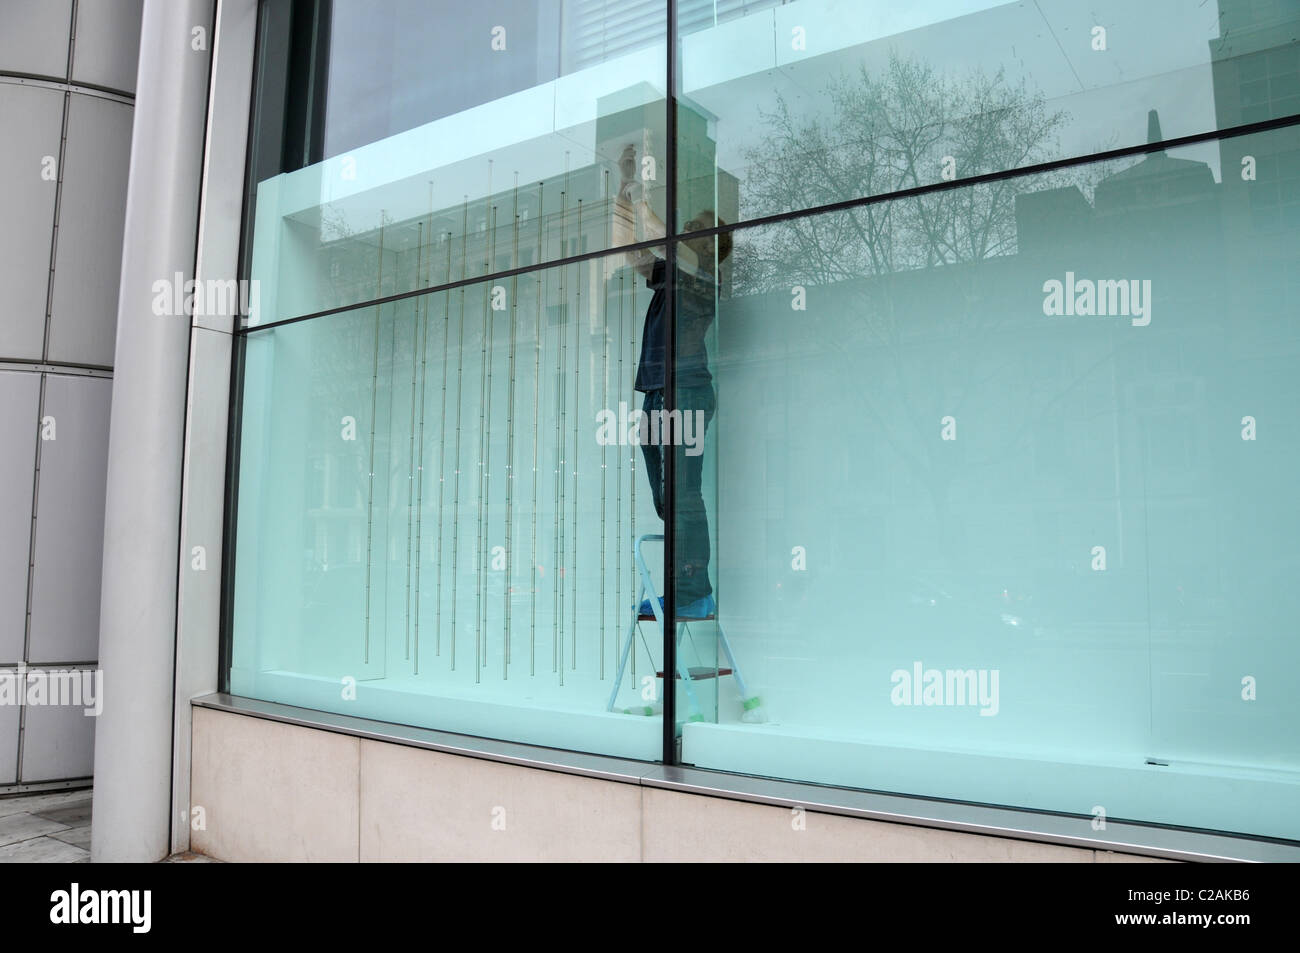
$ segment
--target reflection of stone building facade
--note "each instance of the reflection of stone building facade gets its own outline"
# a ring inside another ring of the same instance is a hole
[[[478,276],[601,251],[616,243],[620,172],[616,161],[626,145],[661,162],[666,153],[662,106],[612,112],[598,124],[598,152],[609,159],[536,182],[526,183],[414,219],[392,222],[379,232],[355,234],[319,246],[317,269],[337,305],[372,296],[376,286],[383,297],[468,279],[465,340],[453,342],[449,361],[480,362],[489,288],[472,280]],[[520,297],[516,345],[531,354],[541,332],[550,354],[581,333],[581,351],[623,348],[629,372],[625,392],[612,398],[636,403],[629,378],[639,352],[643,313],[634,306],[645,282],[617,252],[582,266],[571,265],[492,282],[509,288]],[[365,563],[371,519],[383,519],[387,510],[406,512],[406,463],[396,478],[393,502],[374,509],[369,477],[369,418],[357,420],[358,439],[350,443],[332,439],[337,417],[323,413],[305,473],[307,526],[303,538],[310,603],[328,597],[324,573]],[[460,309],[460,289],[316,320],[335,322],[339,340],[314,344],[312,406],[368,406],[409,400],[419,312],[429,306],[438,322],[445,307]],[[679,206],[681,221],[714,205],[724,221],[735,221],[738,204],[737,178],[714,167],[714,147],[704,118],[682,108],[679,120]],[[395,411],[392,424],[382,412],[378,417],[375,455],[377,460],[408,460],[410,419]],[[645,181],[645,194],[658,216],[666,217],[662,172]],[[558,458],[559,450],[546,435],[528,433],[519,440],[538,441],[541,459]],[[487,362],[504,364],[507,341],[499,334],[489,339]],[[499,460],[505,440],[500,419],[488,422],[491,447]],[[441,416],[435,413],[424,420],[425,442],[440,439]],[[544,370],[543,396],[554,395],[570,386]],[[382,342],[374,375],[370,366],[376,320],[382,324]],[[427,392],[429,407],[441,407],[442,394]],[[504,519],[499,501],[489,504],[493,520]],[[729,289],[729,268],[720,274],[723,294]],[[625,306],[622,330],[611,311]],[[441,374],[441,352],[428,364]],[[465,431],[477,434],[477,412]],[[465,408],[474,407],[480,397],[476,389]],[[388,560],[403,560],[402,552],[388,552]],[[533,373],[531,362],[520,375]]]
[[[1206,280],[1227,303],[1225,331],[1216,361],[1233,371],[1238,390],[1225,394],[1234,425],[1249,414],[1270,431],[1250,445],[1254,460],[1221,466],[1217,475],[1220,500],[1229,499],[1236,505],[1221,508],[1216,546],[1222,551],[1223,577],[1237,607],[1250,606],[1249,619],[1258,632],[1289,632],[1300,609],[1300,596],[1292,582],[1296,574],[1293,451],[1300,443],[1300,426],[1291,413],[1298,356],[1295,343],[1296,314],[1300,312],[1300,270],[1296,266],[1296,249],[1300,247],[1300,127],[1291,126],[1262,133],[1225,138],[1218,143],[1222,184],[1223,255]],[[1300,7],[1271,0],[1219,0],[1220,38],[1210,41],[1216,118],[1220,129],[1300,113],[1300,51],[1292,39],[1300,28]]]
[[[666,219],[664,173],[667,149],[662,101],[652,106],[612,111],[598,122],[596,149],[602,160],[538,181],[522,182],[450,208],[387,224],[383,229],[350,234],[342,221],[332,227],[343,236],[327,241],[332,221],[329,206],[322,206],[322,233],[315,270],[326,289],[321,308],[342,306],[355,301],[391,295],[595,252],[612,246],[617,226],[613,207],[620,183],[618,160],[626,145],[634,145],[647,199],[660,219]],[[740,187],[734,175],[715,167],[715,144],[709,135],[707,119],[685,107],[679,107],[677,155],[679,225],[704,209],[712,209],[726,222],[736,221]],[[615,257],[605,273],[624,263]]]
[[[1084,445],[1063,421],[1062,441],[1080,458],[1104,463],[1099,469],[1113,473],[1114,507],[1110,571],[1130,584],[1129,601],[1136,620],[1146,601],[1155,625],[1167,624],[1180,615],[1178,592],[1194,589],[1203,593],[1215,581],[1188,579],[1192,566],[1178,567],[1169,562],[1182,532],[1209,532],[1205,523],[1217,492],[1210,463],[1214,439],[1205,429],[1214,421],[1217,399],[1207,369],[1226,316],[1221,286],[1200,284],[1222,267],[1221,191],[1206,163],[1173,157],[1157,149],[1096,185],[1093,204],[1069,225],[1072,236],[1058,252],[1047,244],[1041,254],[1063,265],[1074,259],[1101,277],[1150,281],[1150,326],[1117,330],[1109,339],[1083,333],[1090,345],[1072,358],[1076,368],[1109,364],[1111,388],[1104,401],[1114,421],[1113,434],[1095,433],[1093,441]],[[1155,112],[1149,118],[1149,141],[1162,138]],[[1066,539],[1044,540],[1044,551],[1059,550]]]
[[[824,297],[794,329],[780,329],[789,296],[733,299],[725,304],[719,385],[744,380],[745,393],[729,392],[732,403],[766,405],[777,452],[767,454],[765,516],[778,522],[815,519],[825,500],[810,501],[790,458],[837,455],[820,443],[799,449],[805,426],[778,408],[837,406],[848,398],[817,391],[834,350],[849,351],[877,416],[864,415],[863,441],[846,445],[830,480],[856,481],[859,496],[839,501],[834,526],[826,528],[844,565],[930,564],[939,572],[946,558],[1037,593],[1040,603],[1051,604],[1053,589],[1102,584],[1088,569],[1088,539],[1110,540],[1106,598],[1094,600],[1094,618],[1145,625],[1149,608],[1157,625],[1192,616],[1222,585],[1230,554],[1206,561],[1194,542],[1221,538],[1226,499],[1222,416],[1235,406],[1240,375],[1217,372],[1225,335],[1269,318],[1244,312],[1236,290],[1260,270],[1257,264],[1230,265],[1226,248],[1236,242],[1243,257],[1260,247],[1260,237],[1224,229],[1232,201],[1206,164],[1156,150],[1098,181],[1091,203],[1077,185],[1037,191],[1033,177],[1015,184],[1016,255],[837,283],[814,292]],[[1153,321],[1149,327],[1133,327],[1127,317],[1049,318],[1043,314],[1043,283],[1069,273],[1092,279],[1151,280]],[[970,436],[941,453],[930,427],[958,406],[968,427],[975,418],[1001,422],[978,452]],[[897,341],[873,335],[869,327],[887,312],[900,320]],[[750,382],[778,377],[775,396],[749,392]],[[1206,579],[1202,566],[1218,564],[1218,577]],[[1149,134],[1159,139],[1159,121],[1153,112]],[[907,386],[895,387],[897,361]]]

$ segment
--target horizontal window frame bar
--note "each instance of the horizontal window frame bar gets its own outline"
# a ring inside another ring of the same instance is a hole
[[[529,768],[691,794],[904,825],[1191,862],[1300,862],[1300,842],[1155,824],[1107,820],[1105,831],[1089,831],[1093,817],[845,788],[634,760],[440,731],[302,708],[215,691],[191,699],[191,706],[366,739]]]
[[[0,71],[0,83],[23,87],[48,89],[59,92],[70,92],[107,100],[134,107],[135,95],[108,87],[82,82],[71,82],[66,80],[18,72]]]
[[[0,371],[57,374],[66,376],[111,379],[113,375],[113,368],[99,365],[84,365],[37,359],[11,358],[0,358]]]
[[[0,663],[0,673],[12,674],[18,671],[20,667],[28,674],[41,674],[40,670],[50,670],[56,673],[72,671],[96,671],[99,667],[99,660],[79,661],[9,661]]]
[[[322,317],[380,307],[413,298],[605,258],[622,253],[648,250],[686,239],[694,239],[773,225],[801,218],[807,218],[1015,178],[1025,177],[1122,158],[1161,152],[1185,146],[1234,138],[1300,125],[1300,113],[1217,130],[1119,148],[1077,157],[1070,157],[948,181],[941,181],[891,192],[848,199],[807,209],[794,210],[696,231],[671,233],[662,238],[602,249],[422,288],[255,325],[235,328],[235,334],[244,336]]]
[[[83,790],[89,795],[93,789],[93,776],[84,776],[75,778],[46,781],[14,782],[0,785],[0,803],[27,795],[58,793]]]

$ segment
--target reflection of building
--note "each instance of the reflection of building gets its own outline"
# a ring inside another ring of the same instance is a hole
[[[1219,36],[1209,42],[1210,61],[1213,69],[1215,110],[1218,128],[1224,129],[1300,112],[1300,59],[1293,43],[1282,42],[1281,37],[1294,37],[1300,15],[1294,4],[1280,3],[1275,0],[1218,0]]]
[[[1147,544],[1141,531],[1149,498],[1205,513],[1220,491],[1204,451],[1211,404],[1210,343],[1229,321],[1225,290],[1207,277],[1224,271],[1219,188],[1207,164],[1153,150],[1096,182],[1091,202],[1079,184],[1042,189],[1034,176],[1014,181],[1007,193],[983,192],[969,212],[972,223],[1002,219],[993,203],[1014,201],[1014,253],[858,278],[826,276],[821,305],[792,327],[785,318],[789,293],[731,299],[720,319],[719,386],[736,407],[775,405],[760,416],[724,422],[739,443],[769,443],[766,506],[735,513],[728,526],[768,519],[776,535],[821,518],[824,506],[804,493],[801,459],[836,458],[833,472],[858,485],[857,495],[834,501],[838,513],[829,533],[845,567],[914,565],[940,575],[977,564],[991,582],[1006,577],[1045,596],[1089,579],[1084,558],[1066,556],[1078,539],[1104,533],[1112,543],[1112,597],[1088,610],[1134,626],[1145,625]],[[1044,282],[1071,274],[1083,279],[1151,283],[1151,327],[1130,327],[1136,316],[1045,318]],[[838,374],[851,376],[863,394],[863,440],[843,445],[806,423],[803,410],[838,400],[819,383]],[[1001,422],[982,435],[981,450],[962,440],[937,451],[929,423],[960,406],[959,418]],[[777,225],[763,251],[792,271],[816,249]],[[892,213],[904,221],[920,213],[916,200],[900,200]],[[932,215],[967,213],[936,198],[927,207]],[[850,232],[851,210],[833,218],[825,230]],[[1084,168],[1068,175],[1086,185],[1096,171]],[[881,541],[852,559],[859,538]],[[1159,141],[1159,118],[1152,112],[1147,134]],[[830,369],[840,350],[851,368]],[[779,385],[790,395],[773,398],[768,389]],[[778,559],[774,579],[787,583]]]
[[[1275,131],[1268,136],[1240,136],[1223,139],[1218,143],[1223,186],[1229,200],[1225,202],[1225,222],[1232,236],[1226,252],[1237,260],[1243,249],[1242,239],[1250,239],[1250,254],[1267,256],[1276,265],[1264,270],[1257,285],[1239,290],[1249,300],[1263,301],[1282,295],[1296,296],[1298,281],[1289,254],[1300,238],[1296,231],[1294,210],[1300,207],[1300,133],[1295,127]],[[1293,4],[1272,3],[1267,0],[1219,0],[1220,36],[1209,43],[1214,82],[1214,100],[1218,128],[1227,129],[1300,111],[1300,57],[1294,43],[1281,43],[1279,37],[1295,35],[1300,26],[1300,10]],[[1256,312],[1260,306],[1246,305]]]
[[[382,230],[383,264],[378,253],[382,243],[378,229],[333,238],[323,227],[313,266],[328,291],[321,303],[321,309],[355,302],[377,288],[386,295],[599,251],[612,245],[614,197],[621,183],[617,160],[627,144],[636,147],[638,175],[646,169],[646,194],[657,215],[666,218],[662,164],[666,151],[662,108],[638,108],[612,112],[599,121],[596,151],[606,159],[598,164],[575,167],[567,173],[494,190],[491,195],[466,199],[462,206],[431,210],[420,216],[391,222]],[[736,177],[715,167],[714,149],[705,118],[682,106],[679,110],[679,210],[684,220],[705,209],[712,209],[726,222],[736,221],[739,188]],[[648,157],[654,164],[644,167],[640,160]],[[328,209],[321,217],[329,223]]]
[[[297,267],[319,276],[323,307],[343,305],[371,295],[375,289],[387,295],[598,252],[616,243],[615,198],[621,173],[615,160],[573,168],[566,174],[503,189],[452,208],[437,208],[422,216],[393,221],[382,228],[308,244]],[[540,333],[553,353],[578,325],[584,350],[622,345],[633,363],[639,350],[640,313],[628,316],[627,340],[616,342],[617,325],[604,309],[613,307],[622,288],[629,307],[644,282],[617,252],[543,284],[544,301],[536,303],[532,276],[525,277],[519,296],[529,298],[519,332],[521,345],[532,348],[540,332],[531,319],[535,305],[541,315]],[[358,309],[356,326],[340,332],[352,335],[352,346],[338,349],[332,341],[318,345],[311,403],[327,405],[349,386],[354,407],[388,399],[381,384],[411,375],[413,315],[430,302],[440,311],[447,295],[439,294],[380,309]],[[306,508],[310,528],[302,542],[310,567],[364,562],[371,500],[364,448],[322,438],[308,463]],[[678,208],[683,220],[711,208],[727,223],[736,219],[739,187],[736,177],[715,168],[714,146],[705,118],[684,107],[679,110]],[[658,215],[665,216],[662,159],[667,153],[662,108],[636,108],[611,111],[597,123],[597,153],[617,158],[629,143],[637,149],[636,173],[646,170],[645,193]],[[382,310],[386,336],[375,376],[354,387],[356,355],[370,352],[369,315]],[[468,288],[473,311],[461,357],[476,358],[483,343],[477,328],[487,304],[483,285]],[[407,454],[386,431],[379,439],[378,457]],[[507,345],[500,335],[490,342],[488,361],[500,360]],[[722,267],[722,293],[729,289],[730,268]],[[543,454],[559,461],[559,447],[547,447]],[[616,400],[636,401],[630,386]],[[313,590],[320,585],[308,577],[303,584]]]

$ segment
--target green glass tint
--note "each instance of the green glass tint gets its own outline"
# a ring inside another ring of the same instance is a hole
[[[639,637],[630,648],[631,608],[641,580],[631,544],[638,535],[661,532],[626,426],[638,353],[641,320],[651,296],[629,255],[615,255],[248,333],[240,462],[231,691],[305,707],[465,733],[655,760],[662,750],[656,643]],[[661,552],[646,549],[646,572],[661,575]],[[435,243],[417,254],[434,263],[448,254]]]
[[[1088,4],[1072,0],[997,3],[986,0],[924,0],[905,4],[838,0],[798,0],[781,5],[716,3],[719,17],[682,16],[679,27],[681,70],[678,95],[682,111],[706,120],[714,151],[700,150],[693,123],[681,123],[679,174],[683,196],[712,201],[726,220],[751,219],[946,181],[952,181],[1300,113],[1300,0],[1190,2],[1186,0],[1109,0]],[[683,203],[679,223],[695,213]],[[1154,109],[1160,122],[1147,122]]]
[[[257,176],[249,272],[260,284],[260,306],[247,323],[255,325],[347,306],[446,281],[446,271],[417,272],[412,250],[421,243],[420,225],[464,250],[466,260],[453,263],[452,275],[480,276],[664,236],[662,228],[634,234],[629,215],[611,222],[597,213],[615,199],[648,203],[658,224],[668,216],[664,202],[666,7],[658,2],[639,8],[635,17],[581,0],[511,1],[488,8],[449,2],[336,0],[302,7],[313,12],[289,61],[315,64],[289,76],[282,110],[295,137],[265,136],[254,147],[284,160],[253,156]]]
[[[310,708],[517,741],[787,779],[1066,813],[1087,837],[1101,816],[1300,840],[1300,671],[1296,472],[1300,284],[1300,0],[925,2],[682,0],[676,6],[675,163],[667,139],[668,4],[662,0],[509,2],[492,6],[341,1],[262,6],[264,54],[280,29],[291,55],[259,58],[246,253],[261,305],[244,334],[230,688],[236,693]],[[675,632],[678,751],[664,740],[664,627]],[[671,561],[678,619],[663,620],[664,564]]]
[[[720,300],[712,357],[717,403],[704,479],[718,613],[748,688],[722,681],[717,715],[684,725],[682,759],[699,767],[1079,814],[1081,835],[1096,815],[1292,838],[1300,837],[1296,800],[1300,775],[1300,646],[1297,642],[1300,507],[1292,488],[1300,457],[1296,274],[1300,274],[1300,134],[1294,128],[1217,142],[1215,151],[1169,152],[896,200],[737,232],[730,289]]]

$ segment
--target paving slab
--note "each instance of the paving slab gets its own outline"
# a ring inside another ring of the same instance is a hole
[[[89,851],[49,837],[37,837],[17,843],[0,846],[0,863],[54,863],[89,862]]]
[[[87,796],[84,800],[71,802],[63,806],[55,807],[50,809],[29,811],[34,815],[47,820],[60,822],[75,827],[88,825],[91,819],[92,801]]]
[[[24,813],[0,817],[0,846],[13,844],[55,832],[69,829],[71,825],[48,820]]]
[[[90,826],[86,826],[52,833],[48,836],[73,846],[89,850],[91,845],[91,830]]]
[[[67,791],[61,791],[0,797],[0,817],[21,813],[34,813],[68,805],[68,804],[85,799],[91,795],[90,788]]]

